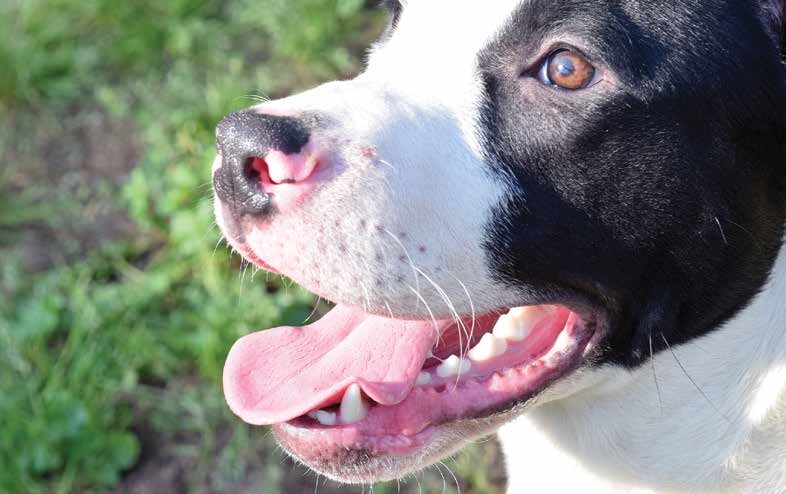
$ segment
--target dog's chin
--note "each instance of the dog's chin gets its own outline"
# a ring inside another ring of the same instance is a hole
[[[286,423],[272,426],[274,435],[285,452],[317,473],[337,482],[352,484],[362,484],[399,479],[422,470],[456,453],[469,442],[492,434],[503,425],[524,413],[530,406],[531,401],[511,407],[508,411],[491,414],[486,417],[450,421],[443,424],[430,426],[419,434],[409,437],[390,436],[373,441],[360,442],[354,446],[346,446],[319,435],[302,424]],[[408,445],[404,447],[390,447],[396,443]],[[370,442],[377,443],[371,447]],[[387,442],[388,448],[382,445]]]

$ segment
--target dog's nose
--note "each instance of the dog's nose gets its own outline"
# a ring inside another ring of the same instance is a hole
[[[303,122],[295,117],[271,115],[249,111],[241,111],[229,115],[220,122],[216,130],[216,142],[221,158],[221,166],[214,172],[213,181],[217,196],[239,215],[261,215],[268,212],[272,205],[271,191],[277,184],[292,184],[306,181],[314,171],[317,159],[305,150],[310,138],[310,132]]]

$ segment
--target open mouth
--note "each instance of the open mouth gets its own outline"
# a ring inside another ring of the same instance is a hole
[[[329,461],[337,452],[360,451],[364,457],[412,456],[432,442],[441,426],[456,422],[495,416],[531,399],[550,384],[579,367],[598,342],[597,318],[579,314],[562,305],[523,306],[486,314],[446,320],[410,321],[368,314],[353,307],[338,305],[320,320],[306,327],[283,327],[251,334],[239,340],[229,353],[224,372],[224,391],[231,409],[246,422],[257,425],[275,425],[275,432],[285,448],[313,466]]]

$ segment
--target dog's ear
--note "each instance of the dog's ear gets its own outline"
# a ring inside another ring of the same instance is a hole
[[[781,48],[783,54],[786,58],[786,20],[784,17],[786,14],[786,0],[759,0],[762,6],[762,14],[766,23],[771,29],[772,34]]]

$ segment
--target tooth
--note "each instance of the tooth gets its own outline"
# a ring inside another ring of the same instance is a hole
[[[469,351],[468,355],[472,360],[480,362],[489,360],[505,353],[507,346],[505,339],[500,338],[490,333],[486,333],[475,347]]]
[[[522,341],[527,337],[535,325],[548,316],[549,312],[539,306],[525,306],[511,309],[508,313],[500,317],[493,330],[493,334],[499,338],[503,338],[515,341]]]
[[[350,424],[358,422],[364,419],[368,413],[369,406],[362,396],[360,388],[357,384],[352,384],[347,389],[342,399],[340,407],[340,414],[341,422],[345,424]]]
[[[563,350],[568,348],[573,345],[575,341],[573,337],[569,334],[567,330],[571,324],[569,321],[558,336],[553,346],[554,349],[558,349]]]
[[[428,372],[420,372],[417,378],[416,383],[417,386],[421,386],[425,385],[429,383],[431,379],[431,374]]]
[[[494,327],[492,332],[494,336],[500,339],[512,340],[513,341],[520,341],[526,338],[528,332],[523,325],[519,325],[517,321],[512,318],[512,316],[505,314],[498,319]]]
[[[472,363],[465,359],[461,359],[455,355],[452,355],[444,360],[437,368],[437,375],[442,378],[459,375],[469,371]]]
[[[313,412],[308,413],[307,415],[320,423],[320,424],[328,426],[334,426],[337,422],[337,418],[336,413],[332,412],[328,412],[323,410],[318,410]]]

